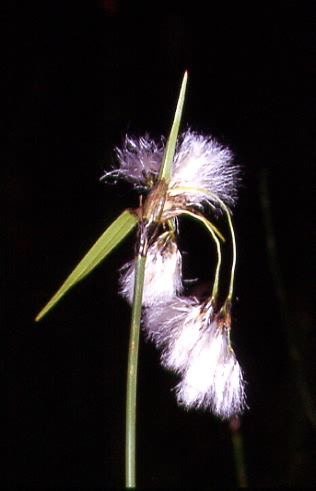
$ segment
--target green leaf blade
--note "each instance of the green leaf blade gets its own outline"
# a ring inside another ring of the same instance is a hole
[[[137,215],[130,210],[125,210],[105,231],[99,238],[80,262],[75,268],[52,298],[40,312],[35,319],[35,321],[39,321],[51,308],[55,306],[58,301],[63,297],[68,290],[81,280],[93,270],[124,238],[134,227],[138,221]]]
[[[172,126],[166,146],[162,164],[160,170],[159,174],[158,179],[164,179],[168,184],[171,176],[171,171],[173,162],[176,145],[182,114],[184,102],[188,75],[186,70],[184,75],[177,104],[174,120]]]

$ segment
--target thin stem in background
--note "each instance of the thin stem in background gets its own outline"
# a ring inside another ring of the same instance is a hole
[[[242,433],[240,429],[240,419],[236,416],[229,421],[229,427],[231,431],[232,444],[233,448],[233,456],[235,465],[237,484],[238,487],[242,488],[246,488],[248,485],[247,473],[245,463],[243,442]]]
[[[284,330],[287,342],[289,355],[293,368],[294,375],[298,392],[301,398],[303,407],[307,418],[315,431],[316,428],[316,414],[311,391],[306,379],[301,358],[293,332],[292,322],[289,313],[287,295],[286,290],[279,266],[279,262],[275,236],[272,220],[272,216],[271,207],[268,184],[268,174],[266,169],[262,170],[260,182],[260,195],[265,231],[265,235],[267,242],[267,249],[270,268],[275,290],[280,306],[281,315],[283,319]]]

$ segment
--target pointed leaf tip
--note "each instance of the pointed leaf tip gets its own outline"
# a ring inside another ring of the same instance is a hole
[[[158,179],[164,179],[169,184],[176,145],[182,114],[185,96],[188,75],[188,71],[185,71],[182,82],[178,100],[174,118],[169,137],[167,142],[162,164],[160,170],[159,174]]]
[[[36,322],[40,320],[65,294],[68,290],[81,280],[95,268],[121,241],[134,227],[138,221],[137,215],[130,210],[125,210],[105,231],[75,268],[60,288],[46,305],[35,318]]]

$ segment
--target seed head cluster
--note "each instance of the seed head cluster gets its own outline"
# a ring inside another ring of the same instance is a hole
[[[211,293],[208,299],[201,302],[196,297],[183,296],[182,257],[177,245],[176,224],[180,215],[188,211],[191,215],[205,213],[208,208],[218,215],[222,213],[231,214],[231,208],[236,203],[239,169],[233,162],[232,152],[210,137],[206,137],[189,130],[178,137],[170,180],[166,194],[161,220],[149,240],[146,261],[142,302],[143,308],[142,325],[147,338],[153,341],[161,351],[161,361],[163,366],[179,375],[180,380],[175,390],[178,403],[186,408],[207,408],[222,418],[228,418],[241,413],[246,406],[243,375],[230,342],[231,318],[231,297],[218,307],[216,290]],[[164,142],[156,143],[147,136],[137,139],[126,137],[122,150],[115,150],[120,166],[106,174],[105,178],[121,178],[132,182],[137,186],[150,189],[157,181],[164,154]],[[135,271],[135,261],[131,261],[121,268],[120,293],[132,304],[133,298]]]

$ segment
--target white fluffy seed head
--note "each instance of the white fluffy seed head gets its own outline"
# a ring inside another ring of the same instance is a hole
[[[228,338],[227,333],[218,326],[216,321],[213,321],[207,330],[205,330],[192,351],[188,362],[186,371],[176,389],[178,402],[188,409],[193,407],[210,408],[214,413],[222,418],[228,418],[240,413],[245,408],[245,400],[244,385],[242,373],[240,366],[230,345]]]
[[[202,307],[195,298],[185,298],[177,297],[164,304],[160,303],[146,308],[143,317],[143,328],[148,335],[162,351],[161,360],[163,365],[167,368],[181,374],[182,378],[176,389],[178,403],[188,409],[193,408],[208,408],[222,418],[228,418],[241,412],[245,406],[244,382],[241,369],[229,341],[229,321],[225,324],[222,317],[215,315],[212,306]]]
[[[145,310],[143,317],[143,327],[148,337],[154,341],[157,347],[162,348],[161,360],[163,365],[168,368],[177,372],[183,372],[186,368],[186,366],[190,352],[198,340],[201,334],[199,330],[201,325],[197,319],[199,319],[201,308],[199,303],[195,298],[175,297],[166,304],[162,303],[156,304]]]
[[[172,174],[169,187],[168,204],[179,201],[187,206],[201,206],[207,202],[217,210],[222,210],[215,196],[207,193],[212,193],[225,203],[230,209],[236,201],[239,169],[233,162],[233,156],[231,151],[217,142],[214,138],[198,134],[189,130],[179,136],[172,169]],[[123,149],[116,148],[116,153],[119,163],[119,167],[105,174],[103,178],[122,178],[136,185],[151,188],[157,179],[163,158],[164,150],[164,143],[163,139],[158,143],[152,139],[147,134],[143,137],[133,138],[126,136]],[[184,187],[189,189],[180,191]],[[202,189],[208,191],[203,193]]]
[[[163,143],[159,144],[154,141],[147,134],[143,137],[137,138],[131,138],[126,136],[123,148],[122,149],[116,148],[116,153],[119,163],[119,168],[105,174],[105,178],[111,177],[118,178],[123,178],[136,184],[151,187],[156,179],[157,178],[162,161],[164,151],[164,147]]]
[[[211,137],[206,137],[190,131],[181,135],[179,141],[172,170],[172,175],[170,185],[170,196],[176,197],[177,193],[176,189],[179,188],[179,195],[185,196],[185,201],[187,205],[201,206],[203,202],[207,202],[220,211],[220,206],[216,197],[210,194],[197,191],[197,189],[203,189],[215,195],[229,207],[233,206],[236,200],[239,168],[232,163],[233,159],[232,153],[229,149],[224,147]],[[192,189],[193,190],[180,191],[183,187]]]
[[[183,289],[182,282],[182,258],[175,241],[169,238],[159,238],[149,247],[146,261],[142,304],[145,306],[152,305],[161,302],[167,302]],[[133,302],[135,271],[135,262],[134,260],[126,264],[122,269],[123,273],[120,279],[121,288],[120,293],[128,299],[129,303]]]

